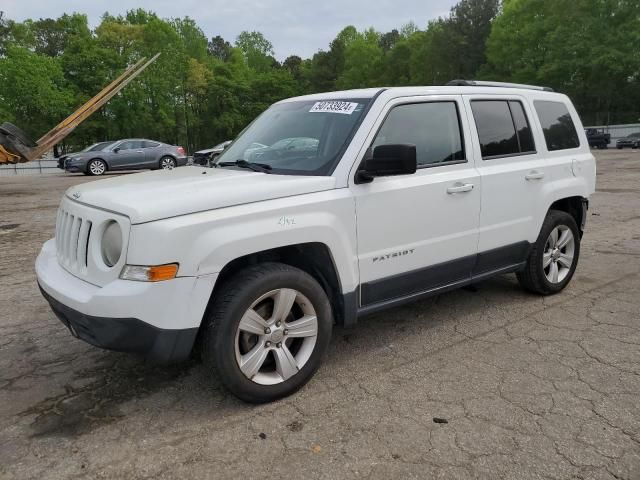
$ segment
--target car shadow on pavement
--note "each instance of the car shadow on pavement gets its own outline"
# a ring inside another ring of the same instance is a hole
[[[189,372],[197,362],[193,361],[171,366],[156,366],[148,364],[141,357],[113,352],[104,352],[101,359],[89,367],[75,371],[75,380],[81,383],[84,378],[88,382],[79,387],[65,386],[65,393],[45,400],[23,411],[22,415],[36,415],[31,425],[31,436],[57,436],[74,437],[90,431],[99,426],[124,418],[127,414],[119,408],[122,404],[137,399],[141,399],[168,388]]]
[[[179,365],[159,366],[146,363],[142,358],[133,355],[100,350],[91,356],[98,358],[87,363],[82,356],[76,357],[72,366],[75,386],[65,385],[65,392],[42,401],[21,412],[21,416],[33,418],[30,428],[32,437],[58,436],[63,437],[75,437],[88,433],[101,426],[122,420],[129,415],[142,411],[164,421],[167,407],[179,409],[186,415],[196,417],[214,409],[219,416],[258,407],[248,405],[235,398],[224,389],[217,378],[199,360],[193,359]],[[402,344],[417,331],[426,339],[431,338],[429,330],[445,327],[451,330],[456,315],[442,315],[442,305],[463,304],[466,316],[479,316],[488,303],[498,302],[503,295],[523,295],[514,280],[500,277],[477,285],[436,296],[363,319],[355,329],[335,327],[327,360],[316,378],[315,386],[313,380],[305,388],[328,388],[321,383],[337,375],[336,370],[345,370],[346,366],[363,369],[375,368],[368,359],[377,357],[379,350],[393,343]],[[82,362],[91,365],[84,368],[78,365]],[[473,301],[478,296],[484,297],[483,301]]]

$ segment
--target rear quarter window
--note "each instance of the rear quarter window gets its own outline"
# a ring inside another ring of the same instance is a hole
[[[580,143],[576,128],[566,105],[561,102],[535,100],[534,105],[542,127],[548,151],[554,151],[577,148],[580,146]]]

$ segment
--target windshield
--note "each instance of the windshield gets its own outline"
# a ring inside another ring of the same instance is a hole
[[[346,148],[349,140],[359,123],[366,107],[371,99],[350,99],[337,101],[296,101],[273,105],[253,122],[218,158],[217,163],[236,162],[240,160],[267,165],[272,173],[312,175],[329,175]]]
[[[88,147],[83,151],[87,152],[96,151],[101,151],[105,149],[107,147],[113,144],[115,142],[101,142],[96,144],[95,144]]]

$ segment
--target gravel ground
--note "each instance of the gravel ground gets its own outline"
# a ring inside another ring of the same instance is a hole
[[[365,319],[352,331],[336,328],[328,358],[314,379],[299,394],[266,406],[249,406],[229,395],[201,364],[195,362],[172,367],[154,367],[133,356],[99,350],[71,337],[49,309],[37,288],[32,265],[43,241],[53,236],[55,209],[65,188],[91,179],[83,176],[53,175],[0,178],[0,279],[0,478],[268,478],[371,478],[640,479],[640,151],[598,152],[598,190],[592,201],[578,270],[570,286],[560,295],[544,298],[522,292],[512,274]]]

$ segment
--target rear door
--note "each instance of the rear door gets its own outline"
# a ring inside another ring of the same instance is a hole
[[[416,144],[418,171],[412,175],[377,177],[370,183],[350,186],[356,201],[356,212],[361,306],[366,307],[430,291],[468,279],[476,258],[481,185],[470,148],[469,130],[461,96],[445,95],[439,96],[400,98],[391,101],[366,143],[367,147],[389,144]]]
[[[537,146],[540,141],[532,128],[532,105],[522,96],[469,95],[464,98],[473,126],[474,147],[478,160],[477,166],[482,182],[480,224],[478,243],[478,259],[472,274],[477,275],[509,268],[525,260],[531,243],[536,240],[538,233],[537,220],[540,216],[538,211],[545,208],[542,201],[544,185],[549,181],[549,174],[545,157]]]
[[[158,166],[161,155],[161,143],[147,140],[143,140],[142,145],[144,152],[144,164],[145,168],[153,168]]]

